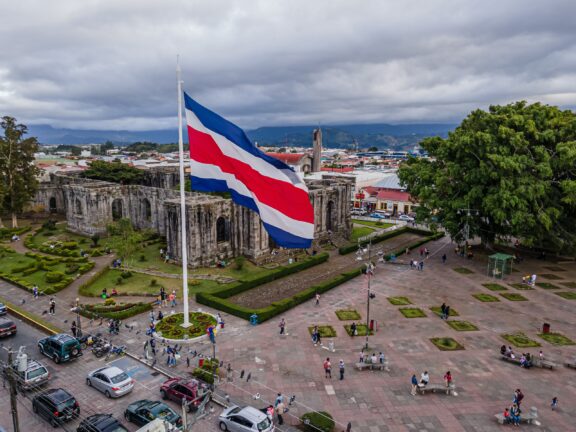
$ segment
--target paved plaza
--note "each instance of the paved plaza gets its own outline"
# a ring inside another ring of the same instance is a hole
[[[563,361],[576,356],[576,346],[557,347],[537,337],[544,322],[550,323],[552,330],[576,340],[576,320],[574,316],[574,300],[561,298],[548,289],[518,290],[507,284],[519,282],[524,274],[555,274],[560,280],[549,280],[539,275],[539,280],[552,283],[576,282],[576,267],[573,262],[560,263],[526,260],[506,280],[497,282],[509,288],[506,292],[523,294],[529,301],[512,302],[481,285],[492,281],[486,274],[486,258],[481,253],[471,260],[455,256],[449,238],[427,244],[432,253],[421,272],[406,265],[378,264],[371,287],[376,296],[371,302],[370,318],[377,321],[377,332],[369,339],[370,351],[384,352],[390,363],[390,371],[357,371],[354,367],[366,338],[348,336],[342,326],[351,322],[339,321],[335,313],[337,309],[356,309],[366,321],[367,279],[361,276],[322,295],[319,306],[312,300],[260,325],[252,326],[243,320],[223,313],[226,327],[217,337],[217,357],[234,369],[232,383],[223,378],[219,389],[233,400],[261,407],[273,402],[277,393],[296,397],[280,431],[287,431],[298,422],[297,417],[310,410],[326,410],[337,420],[337,431],[345,430],[349,421],[354,432],[408,431],[493,431],[501,429],[493,416],[511,405],[514,389],[521,388],[525,396],[521,406],[526,413],[532,406],[538,409],[540,426],[521,426],[545,431],[576,431],[576,371],[562,366]],[[547,358],[556,360],[560,366],[556,370],[532,369],[527,370],[500,360],[499,349],[504,342],[500,334],[521,332],[542,344],[541,348],[515,349],[518,354],[525,351],[535,354],[542,349]],[[419,376],[425,369],[429,372],[432,383],[441,383],[445,371],[450,370],[455,378],[456,394],[449,396],[443,393],[411,396],[410,379],[414,372]],[[148,317],[144,314],[125,322],[135,326],[131,333],[124,327],[116,341],[128,344],[130,353],[142,356]],[[460,314],[456,319],[465,320],[477,326],[479,331],[460,332],[451,328],[428,308],[447,303]],[[3,291],[15,302],[21,298],[27,300],[23,307],[40,314],[47,308],[47,299],[34,300],[21,290],[0,281]],[[335,353],[312,343],[307,327],[315,325],[332,325],[338,337],[322,340],[325,347],[333,340]],[[427,317],[407,319],[386,297],[405,296],[426,313]],[[66,305],[75,295],[67,289],[57,295],[59,302],[58,316],[45,318],[65,328],[73,317]],[[436,337],[451,337],[464,346],[464,350],[450,352],[438,350],[429,340]],[[161,355],[157,364],[172,374],[188,374],[184,355],[176,368],[166,369]],[[217,425],[213,414],[196,426],[197,430],[216,430]],[[489,294],[500,298],[499,302],[483,303],[471,296],[479,293]],[[333,379],[324,378],[322,363],[329,356],[333,367]],[[190,349],[211,354],[211,345],[205,340]],[[342,358],[346,365],[345,380],[338,380],[338,362]],[[279,336],[278,323],[282,317],[287,321],[287,336]],[[559,397],[559,410],[552,412],[549,405],[554,396]],[[452,269],[465,266],[473,273],[461,274]],[[441,257],[444,252],[448,257],[447,263],[442,265]],[[209,309],[192,302],[192,309]],[[157,397],[157,389],[150,389],[150,397]],[[560,291],[576,291],[564,286]],[[189,354],[193,366],[198,361]],[[122,398],[117,404],[124,405]]]

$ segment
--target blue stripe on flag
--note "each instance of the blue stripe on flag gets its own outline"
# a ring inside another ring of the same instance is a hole
[[[201,105],[190,97],[185,91],[184,93],[185,107],[193,112],[204,126],[214,132],[227,138],[233,143],[252,155],[265,160],[270,164],[279,169],[293,171],[288,165],[279,160],[267,155],[252,144],[242,129],[210,110]]]
[[[263,222],[263,224],[268,233],[274,240],[278,245],[287,248],[309,248],[312,244],[312,240],[296,236],[283,230],[269,224]]]

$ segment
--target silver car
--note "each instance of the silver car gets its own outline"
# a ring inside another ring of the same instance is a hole
[[[247,406],[242,408],[238,406],[232,405],[221,413],[219,417],[219,426],[222,431],[239,432],[274,432],[274,427],[269,417],[261,411],[255,408]]]
[[[122,369],[113,366],[98,369],[89,373],[86,379],[86,384],[95,388],[104,393],[107,397],[111,398],[120,397],[132,391],[134,384],[134,380],[127,375]]]

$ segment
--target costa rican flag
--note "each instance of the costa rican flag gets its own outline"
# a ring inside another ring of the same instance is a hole
[[[265,154],[250,142],[243,130],[196,102],[184,92],[186,119],[190,147],[191,185],[193,190],[209,192],[230,192],[234,202],[258,213],[269,235],[280,246],[288,248],[307,248],[311,246],[314,232],[314,215],[307,188],[304,183],[289,166],[280,161]]]

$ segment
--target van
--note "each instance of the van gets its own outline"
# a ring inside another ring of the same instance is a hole
[[[19,387],[23,390],[27,390],[34,389],[48,382],[50,378],[50,374],[47,368],[40,362],[33,360],[29,360],[27,366],[27,370],[19,372],[17,369],[17,364],[13,364],[12,367],[17,378]]]

